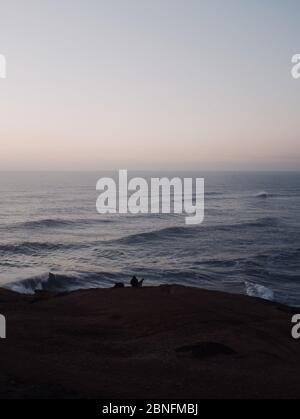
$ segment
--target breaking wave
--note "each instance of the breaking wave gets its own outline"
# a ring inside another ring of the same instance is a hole
[[[41,291],[55,293],[59,293],[70,292],[83,289],[89,289],[107,286],[111,286],[116,278],[115,274],[100,272],[102,273],[87,273],[76,276],[62,275],[55,275],[50,278],[48,274],[39,275],[34,277],[28,278],[5,285],[5,288],[20,294],[25,294],[34,295],[37,291]]]
[[[245,282],[245,286],[247,295],[251,297],[254,297],[267,300],[270,301],[274,301],[275,299],[274,293],[271,289],[259,284],[249,282]]]
[[[276,193],[271,193],[264,191],[260,191],[262,192],[259,192],[253,197],[258,198],[264,199],[271,198],[284,198],[292,196],[288,194]]]
[[[265,199],[271,196],[267,193],[268,192],[263,191],[258,193],[254,196],[257,198],[260,198]]]

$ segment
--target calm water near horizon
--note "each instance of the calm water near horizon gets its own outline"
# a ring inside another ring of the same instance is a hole
[[[184,215],[99,215],[96,210],[96,181],[106,173],[10,173],[2,172],[0,178],[0,284],[20,292],[34,292],[35,288],[57,291],[73,290],[83,288],[112,286],[117,281],[128,281],[133,274],[144,277],[147,285],[158,285],[164,283],[173,283],[261,296],[292,305],[300,306],[300,172],[220,173],[163,173],[153,172],[150,176],[189,176],[205,178],[205,222],[198,226],[185,226]],[[47,282],[49,270],[59,275],[55,281]],[[129,172],[133,177],[137,172]]]

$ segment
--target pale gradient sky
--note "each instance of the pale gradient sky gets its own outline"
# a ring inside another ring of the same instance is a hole
[[[2,0],[0,10],[0,53],[6,55],[8,63],[8,79],[0,81],[0,170],[30,170],[114,169],[118,168],[141,169],[282,169],[296,170],[300,168],[300,81],[291,78],[291,57],[300,51],[300,0],[145,0]]]

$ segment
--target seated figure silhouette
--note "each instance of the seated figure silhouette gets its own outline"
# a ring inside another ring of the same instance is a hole
[[[142,279],[139,281],[136,276],[133,276],[132,280],[131,278],[131,286],[135,288],[139,288],[143,286],[144,279]]]

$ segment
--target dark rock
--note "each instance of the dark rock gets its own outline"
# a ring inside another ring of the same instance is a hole
[[[233,355],[237,353],[234,350],[227,346],[222,344],[211,342],[204,342],[196,344],[180,347],[176,349],[176,353],[179,355],[200,359],[204,358],[217,356],[222,355]]]

